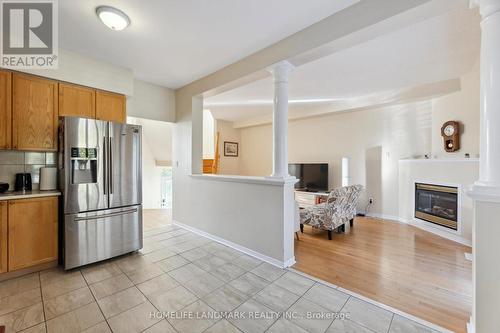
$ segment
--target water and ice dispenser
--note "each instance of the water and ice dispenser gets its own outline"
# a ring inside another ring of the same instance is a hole
[[[97,148],[85,148],[71,147],[71,184],[86,184],[97,183],[97,167],[98,169]]]

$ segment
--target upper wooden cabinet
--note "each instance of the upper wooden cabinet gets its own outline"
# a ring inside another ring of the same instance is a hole
[[[95,89],[75,85],[66,83],[59,83],[59,116],[71,116],[87,118],[95,118],[96,94]]]
[[[10,72],[0,70],[0,149],[11,149],[11,135],[12,117],[11,88],[11,83],[12,73]]]
[[[109,92],[101,91],[96,91],[96,119],[101,120],[118,122],[125,123],[126,121],[126,99],[124,95],[117,94]]]
[[[57,151],[58,137],[58,116],[71,116],[125,123],[126,119],[126,96],[68,83],[56,81],[25,74],[0,70],[0,150],[5,149],[36,151]]]
[[[49,197],[45,198],[27,199],[9,201],[8,214],[8,270],[12,271],[54,261],[58,259],[58,198],[54,197]]]
[[[54,81],[32,76],[14,73],[12,78],[13,82],[12,86],[13,91],[12,130],[12,148],[18,150],[47,151],[57,151],[58,104],[58,83]]]
[[[6,201],[0,201],[0,273],[6,272],[8,268],[7,265],[7,248],[8,248],[7,244],[8,226],[7,222],[8,216],[8,207]]]

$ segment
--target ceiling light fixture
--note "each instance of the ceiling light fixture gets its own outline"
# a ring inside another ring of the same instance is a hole
[[[123,12],[113,7],[107,6],[100,6],[96,8],[96,13],[99,18],[102,22],[105,25],[111,29],[117,31],[123,30],[130,25],[130,18]]]

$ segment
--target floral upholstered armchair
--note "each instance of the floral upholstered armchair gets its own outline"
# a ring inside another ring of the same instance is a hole
[[[339,227],[345,232],[345,225],[348,221],[352,225],[361,191],[363,187],[360,185],[356,185],[352,186],[349,186],[337,188],[331,191],[328,196],[326,202],[306,208],[300,211],[300,216],[301,232],[303,229],[303,224],[309,225],[315,228],[328,231],[328,239],[332,238],[331,232]]]

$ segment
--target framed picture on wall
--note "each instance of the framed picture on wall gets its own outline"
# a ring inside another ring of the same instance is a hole
[[[238,157],[238,143],[234,142],[229,142],[225,141],[224,144],[224,156],[233,157]]]

